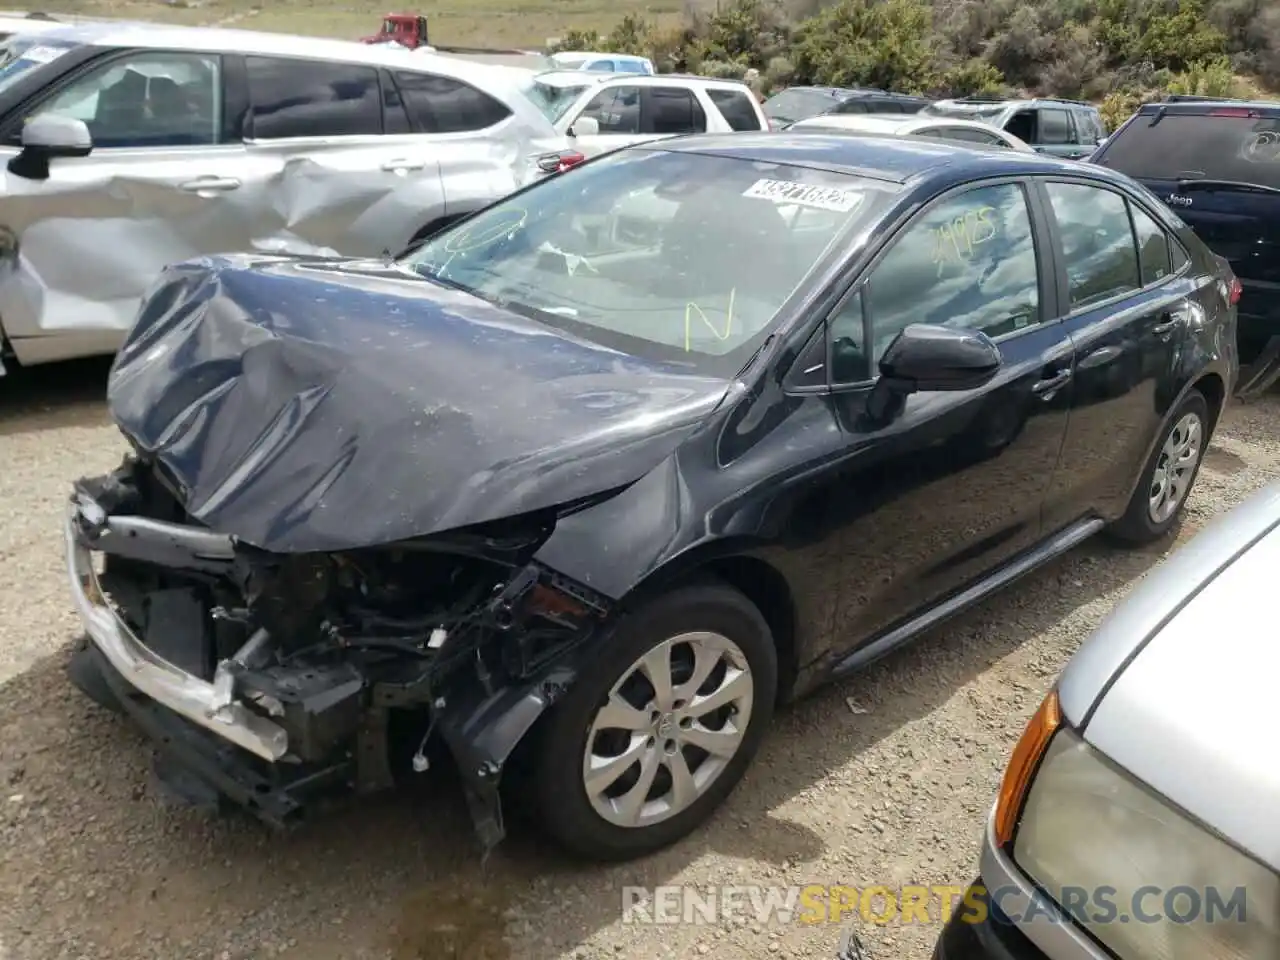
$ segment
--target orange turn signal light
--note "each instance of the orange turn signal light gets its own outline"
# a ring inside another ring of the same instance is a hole
[[[994,832],[997,845],[1003,847],[1012,839],[1026,794],[1037,767],[1053,735],[1061,727],[1062,717],[1056,688],[1047,695],[1027,725],[1014,749],[1006,768],[1000,789],[994,816]]]

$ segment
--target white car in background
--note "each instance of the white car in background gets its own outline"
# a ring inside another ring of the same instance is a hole
[[[743,82],[682,75],[628,76],[565,70],[528,75],[522,89],[560,132],[573,137],[576,148],[587,158],[635,142],[673,136],[701,133],[758,132],[770,129],[767,119],[751,89]]]
[[[0,375],[10,356],[25,366],[114,352],[135,319],[139,299],[165,265],[179,260],[228,251],[373,257],[397,251],[534,180],[583,159],[574,146],[522,93],[519,83],[536,74],[373,44],[227,29],[106,22],[60,25],[37,35],[19,33],[0,45],[0,159],[5,165],[0,217],[9,256],[0,275]]]
[[[608,72],[630,74],[653,75],[657,72],[651,60],[636,55],[581,51],[561,51],[551,56],[557,68],[566,70]]]
[[[1011,149],[1021,152],[1036,152],[1029,144],[999,128],[979,122],[952,118],[915,115],[902,116],[884,115],[845,115],[827,114],[801,120],[789,125],[788,131],[838,132],[878,136],[911,136],[962,142],[969,145]]]

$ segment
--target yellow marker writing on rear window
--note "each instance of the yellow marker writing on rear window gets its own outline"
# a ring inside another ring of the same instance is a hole
[[[692,349],[692,331],[694,314],[708,328],[717,339],[723,341],[728,340],[732,333],[736,288],[732,288],[729,297],[729,302],[723,333],[716,327],[697,304],[690,302],[686,304],[684,325],[685,333],[685,350],[689,353]]]

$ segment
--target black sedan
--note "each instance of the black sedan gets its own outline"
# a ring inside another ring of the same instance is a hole
[[[456,762],[484,845],[502,838],[504,796],[580,856],[617,859],[643,855],[692,831],[724,801],[754,757],[777,705],[870,662],[1101,530],[1126,543],[1154,542],[1174,526],[1237,374],[1234,327],[1239,287],[1228,269],[1139,185],[1099,167],[949,144],[818,135],[741,135],[665,140],[612,153],[514,194],[385,262],[238,255],[171,266],[149,293],[109,379],[110,410],[134,451],[115,473],[76,483],[65,526],[72,593],[89,635],[71,667],[82,689],[145,726],[162,750],[163,774],[193,797],[234,799],[273,823],[291,822],[326,793],[373,791],[434,768],[432,741]]]

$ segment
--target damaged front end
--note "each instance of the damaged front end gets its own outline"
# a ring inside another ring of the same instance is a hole
[[[168,766],[165,778],[188,796],[228,797],[278,826],[297,820],[309,801],[342,792],[369,793],[391,786],[402,770],[424,771],[429,736],[437,733],[457,761],[478,832],[486,852],[504,836],[497,788],[508,759],[525,734],[574,679],[574,651],[604,625],[610,601],[532,561],[555,524],[554,511],[480,525],[379,547],[326,553],[275,554],[242,543],[193,521],[161,465],[132,456],[109,475],[77,482],[68,508],[66,542],[72,593],[89,637],[73,664],[72,677],[96,700],[129,712],[155,739]],[[405,732],[406,751],[398,751],[392,730]]]

